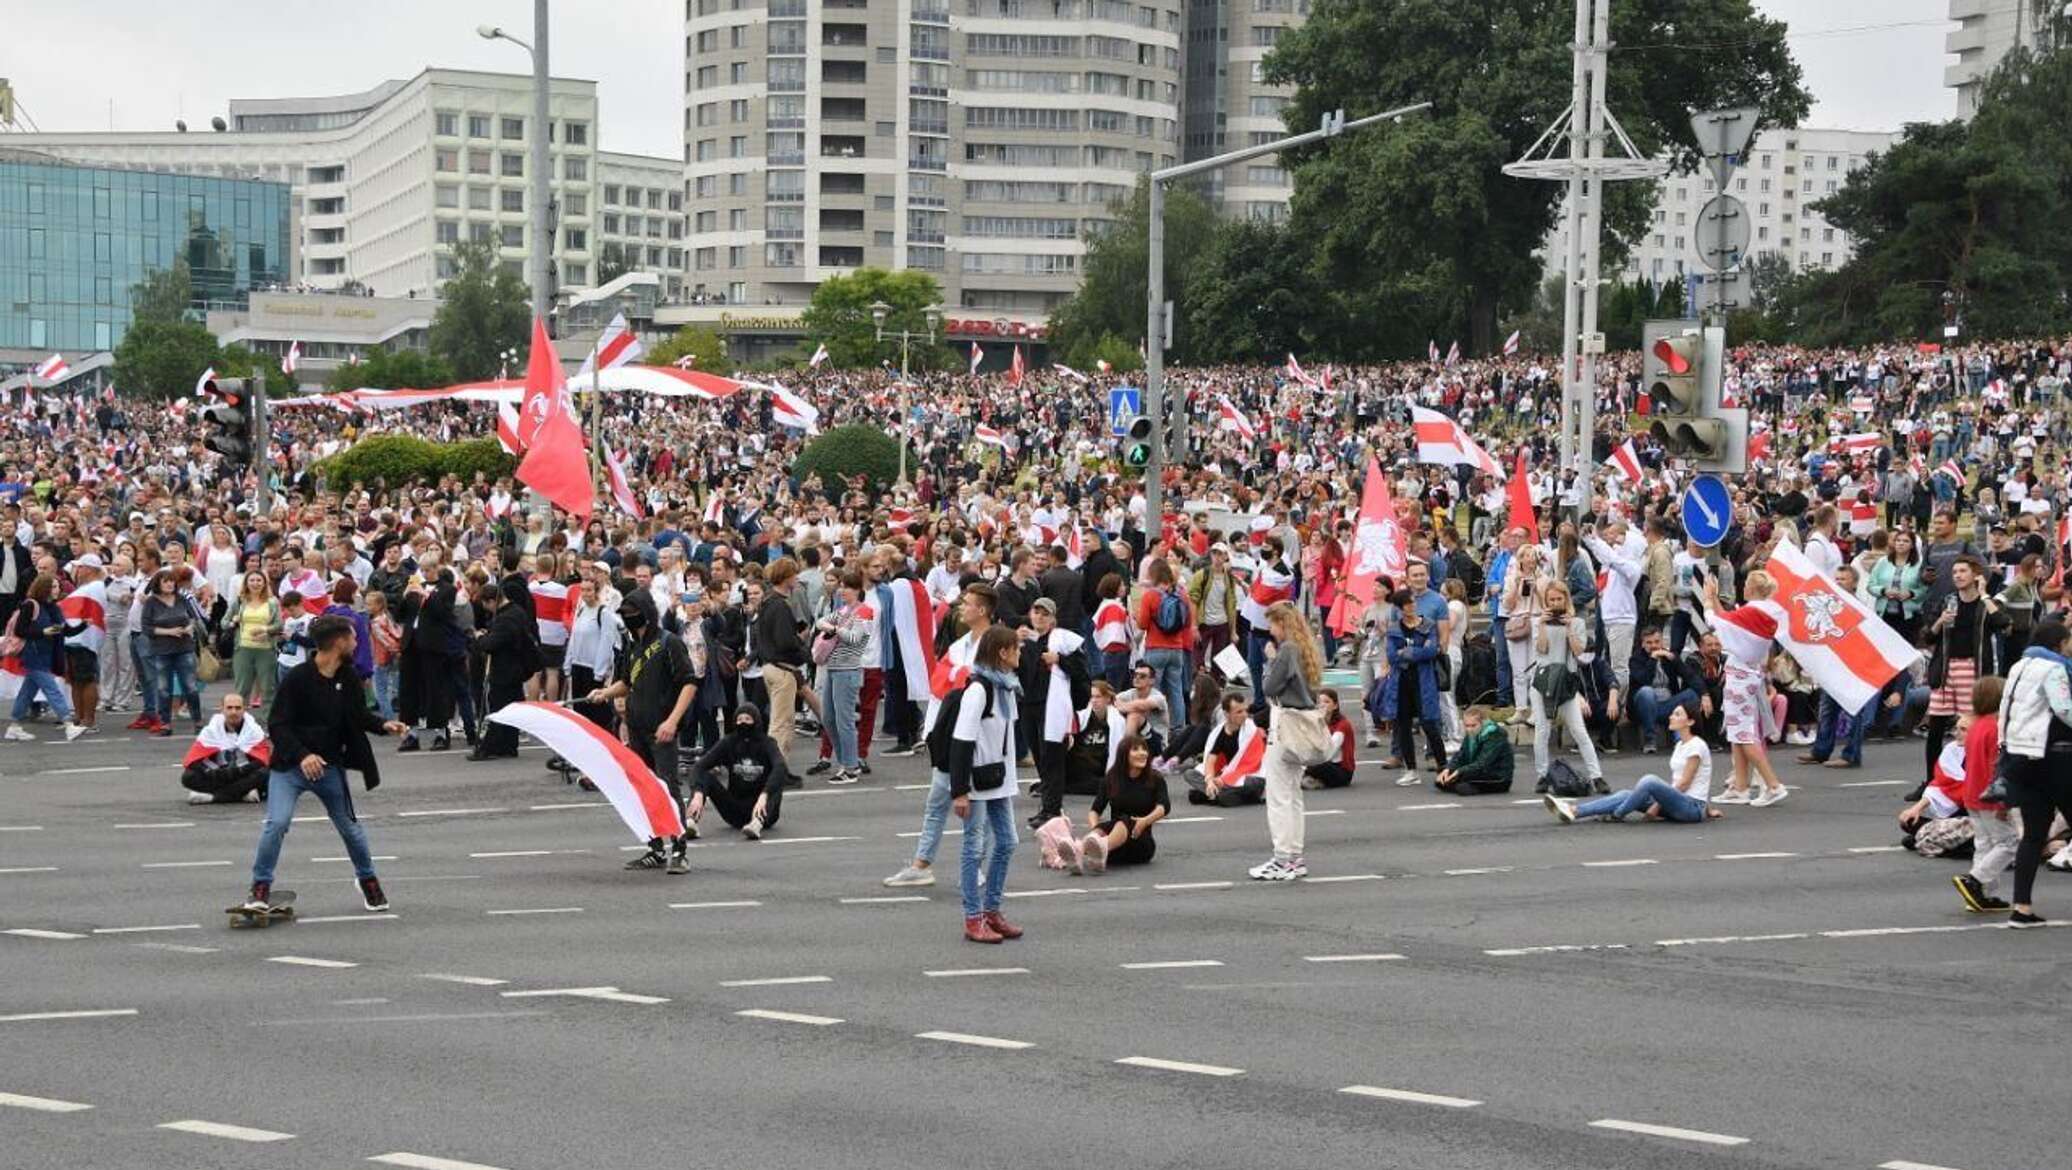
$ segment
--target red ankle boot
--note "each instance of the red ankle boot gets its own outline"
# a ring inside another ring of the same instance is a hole
[[[1003,939],[1014,940],[1022,937],[1025,931],[1005,920],[999,911],[987,911],[983,916],[984,924]]]
[[[987,915],[966,917],[964,936],[968,941],[991,944],[998,944],[1004,941],[1003,936],[990,926]]]

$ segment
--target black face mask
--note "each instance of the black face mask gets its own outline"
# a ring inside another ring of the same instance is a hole
[[[621,611],[620,616],[623,623],[630,632],[638,633],[645,629],[647,622],[645,613],[635,609]]]

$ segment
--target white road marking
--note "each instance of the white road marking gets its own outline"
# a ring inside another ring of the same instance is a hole
[[[1035,1047],[1032,1043],[1002,1038],[945,1031],[932,1031],[917,1034],[916,1038],[946,1042],[978,1047],[1007,1050],[1023,1050]]]
[[[0,875],[57,872],[60,867],[52,866],[35,866],[33,867],[16,867],[0,868]]]
[[[734,900],[732,901],[718,901],[675,903],[668,904],[669,909],[707,909],[750,908],[761,907],[763,903],[756,900]]]
[[[196,868],[215,867],[228,867],[236,864],[231,860],[198,860],[189,861],[142,863],[141,868],[152,869]]]
[[[1155,884],[1153,888],[1160,891],[1177,891],[1231,888],[1235,884],[1232,880],[1196,882]]]
[[[1001,968],[980,968],[924,970],[924,976],[933,978],[976,977],[1028,974],[1030,969],[1023,967],[1003,967]]]
[[[106,928],[94,928],[92,934],[120,934],[165,932],[202,929],[200,923],[187,923],[185,924],[153,925]]]
[[[1224,816],[1214,815],[1205,815],[1201,816],[1190,816],[1174,818],[1163,818],[1160,823],[1171,825],[1219,822],[1224,820]]]
[[[612,986],[531,990],[499,993],[504,998],[536,998],[552,996],[565,996],[611,1002],[653,1005],[669,1002],[667,998],[629,993]]]
[[[59,1113],[79,1112],[93,1109],[92,1105],[55,1099],[36,1097],[0,1092],[0,1107],[11,1107],[44,1112]]]
[[[404,1014],[400,1015],[321,1017],[254,1021],[256,1026],[362,1025],[493,1019],[498,1020],[532,1018],[552,1015],[548,1011],[536,1009],[523,1010]]]
[[[0,1023],[93,1018],[130,1017],[139,1015],[138,1009],[98,1009],[96,1010],[77,1010],[28,1013],[0,1016]]]
[[[1722,944],[1746,942],[1798,940],[1810,937],[1810,933],[1802,932],[1738,936],[1720,936],[1657,940],[1654,945],[1664,947],[1709,944]]]
[[[368,1158],[370,1162],[409,1168],[413,1170],[500,1170],[500,1168],[478,1163],[467,1162],[406,1152],[397,1152]]]
[[[1157,970],[1220,967],[1224,965],[1220,960],[1200,959],[1198,960],[1154,961],[1119,964],[1122,970]]]
[[[399,921],[402,915],[386,912],[363,912],[359,913],[321,916],[298,917],[296,921],[303,924],[358,923],[375,923]]]
[[[132,830],[176,829],[196,827],[196,822],[154,822],[150,823],[118,823],[110,826],[115,829]]]
[[[1647,858],[1593,861],[1582,863],[1583,867],[1600,868],[1635,867],[1659,864],[1657,859]]]
[[[738,1017],[820,1026],[829,1026],[844,1023],[840,1018],[772,1010],[756,1009],[747,1009],[733,1013]]]
[[[0,931],[0,933],[22,937],[47,940],[72,940],[85,939],[87,935],[79,933],[33,928],[14,928]]]
[[[919,784],[905,784],[892,786],[894,791],[927,791],[934,786],[929,783],[921,783]]]
[[[1455,869],[1450,869],[1443,871],[1446,876],[1470,876],[1512,872],[1516,867],[1506,866],[1498,867],[1478,867]]]
[[[1953,1170],[1949,1167],[1904,1160],[1892,1160],[1880,1164],[1878,1170]]]
[[[1463,807],[1460,801],[1448,802],[1426,803],[1399,806],[1395,811],[1426,811],[1452,809]]]
[[[940,835],[946,837],[960,837],[964,835],[964,830],[952,828],[942,830]],[[903,839],[914,839],[924,835],[919,831],[897,832],[896,837]]]
[[[1344,1094],[1461,1109],[1481,1106],[1481,1101],[1465,1098],[1365,1085],[1351,1085],[1338,1090]]]
[[[19,832],[44,831],[44,827],[39,825],[19,825],[17,826],[0,826],[0,832]]]
[[[312,863],[350,863],[352,859],[345,856],[319,856],[310,858]],[[369,860],[377,862],[398,860],[395,855],[372,855]]]
[[[583,907],[549,907],[547,908],[533,908],[490,910],[485,912],[487,916],[514,916],[583,913]]]
[[[556,811],[585,808],[608,807],[608,801],[586,801],[578,802],[544,804],[528,806],[528,811]]]
[[[477,852],[467,855],[472,859],[487,859],[533,857],[576,854],[589,854],[591,849],[551,849]]]
[[[359,966],[355,962],[288,955],[267,957],[265,961],[283,964],[326,969],[347,969]]]
[[[292,1140],[296,1135],[286,1133],[201,1120],[185,1120],[159,1124],[157,1128],[254,1143],[262,1143]]]
[[[924,895],[900,895],[896,896],[881,896],[847,897],[839,899],[840,904],[857,905],[890,904],[928,902],[930,898]]]
[[[1529,797],[1531,798],[1513,799],[1507,802],[1512,805],[1541,805],[1545,802],[1539,797]]]
[[[1347,810],[1341,809],[1327,809],[1323,810],[1305,810],[1303,814],[1306,817],[1316,817],[1344,815]]]
[[[1602,1119],[1589,1123],[1591,1127],[1720,1146],[1737,1146],[1749,1143],[1748,1138],[1709,1132],[1614,1119]]]
[[[1904,847],[1896,845],[1883,845],[1879,846],[1851,847],[1847,851],[1852,854],[1878,854],[1904,851]]]
[[[1306,884],[1322,884],[1386,880],[1385,875],[1368,873],[1368,874],[1337,875],[1314,877],[1303,879]]]
[[[1242,1075],[1244,1070],[1231,1067],[1160,1059],[1150,1057],[1132,1056],[1119,1059],[1113,1063],[1126,1066],[1220,1077],[1231,1077]]]
[[[1877,780],[1875,781],[1863,781],[1843,783],[1835,786],[1839,788],[1856,788],[1902,786],[1909,782],[1898,780]]]
[[[49,776],[91,774],[131,771],[131,765],[107,765],[101,766],[78,767],[50,770],[39,774]]]
[[[824,843],[858,841],[863,839],[859,836],[816,836],[798,838],[766,837],[761,843],[762,845]]]
[[[724,988],[735,988],[832,983],[832,977],[821,975],[807,976],[775,977],[721,981],[718,985]]]
[[[1797,857],[1798,853],[1790,852],[1773,852],[1728,853],[1715,855],[1715,860],[1727,861],[1767,859],[1783,859]]]
[[[1096,891],[1083,887],[1063,887],[1057,888],[1006,892],[1003,896],[1007,898],[1029,898],[1091,893]],[[1116,892],[1113,887],[1107,892]]]
[[[1366,954],[1344,954],[1303,956],[1304,962],[1317,963],[1381,962],[1402,960],[1406,957],[1399,953],[1368,953]]]
[[[139,947],[185,954],[203,954],[216,953],[220,948],[167,943],[147,942],[130,944]]]
[[[503,986],[508,984],[509,980],[487,977],[440,973],[422,973],[418,977],[431,980],[471,986],[484,987]]]
[[[1483,953],[1490,956],[1503,957],[1513,957],[1546,954],[1591,952],[1595,951],[1628,949],[1627,944],[1590,944],[1584,945],[1568,944],[1566,945],[1546,945],[1515,948],[1485,949]]]
[[[477,808],[457,808],[407,811],[396,813],[400,817],[454,816],[501,813],[509,810],[502,807],[479,807]]]

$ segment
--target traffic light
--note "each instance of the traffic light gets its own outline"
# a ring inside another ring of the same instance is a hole
[[[1723,408],[1721,390],[1725,362],[1724,331],[1716,327],[1699,330],[1693,322],[1656,321],[1643,324],[1643,391],[1649,399],[1650,434],[1671,458],[1682,459],[1698,470],[1741,472],[1746,470],[1747,411]]]
[[[1132,468],[1143,468],[1150,462],[1152,452],[1151,443],[1155,423],[1149,416],[1140,414],[1130,418],[1123,442],[1123,460],[1125,465]]]
[[[203,409],[202,416],[211,430],[203,442],[206,448],[223,456],[227,465],[241,469],[251,464],[253,455],[251,406],[245,380],[216,378],[205,382],[203,392],[215,401]]]

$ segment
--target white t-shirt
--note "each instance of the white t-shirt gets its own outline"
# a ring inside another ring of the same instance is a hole
[[[1698,770],[1695,778],[1685,791],[1688,796],[1701,801],[1708,801],[1712,777],[1712,762],[1710,748],[1701,736],[1692,736],[1677,743],[1670,758],[1668,779],[1673,787],[1681,777],[1692,759],[1698,760]]]

